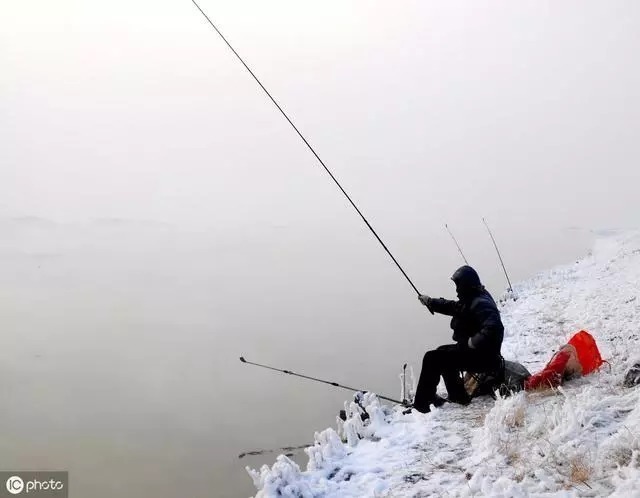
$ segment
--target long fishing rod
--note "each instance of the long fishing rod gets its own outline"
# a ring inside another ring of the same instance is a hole
[[[336,387],[348,390],[353,392],[358,391],[366,392],[366,390],[351,387],[339,384],[340,383],[325,380],[301,374],[289,370],[281,369],[257,363],[246,360],[242,355],[239,359],[243,363],[252,365],[294,376],[304,378],[309,380],[326,384]],[[380,395],[377,395],[378,398],[386,400],[401,405],[406,404],[401,401],[388,397]]]
[[[191,0],[192,2],[213,28],[258,84],[303,141],[333,181],[341,191],[387,253],[419,297],[420,293],[407,274],[395,258],[366,218],[317,153],[293,122],[258,78],[213,22],[201,8],[195,0]]]
[[[445,227],[457,247],[459,252],[463,259],[466,265],[468,265],[468,262],[462,251],[462,250],[456,239],[450,230],[447,224],[445,224]]]
[[[265,449],[261,449],[243,452],[238,455],[238,458],[241,459],[247,456],[263,455],[267,453],[271,453],[285,451],[285,456],[290,456],[297,450],[303,449],[313,445],[313,443],[308,443],[304,445],[286,446],[277,448]]]
[[[510,292],[513,293],[513,291],[511,283],[506,269],[495,239],[484,217],[483,216],[482,220],[485,225],[490,236],[497,253],[504,272],[508,283]]]

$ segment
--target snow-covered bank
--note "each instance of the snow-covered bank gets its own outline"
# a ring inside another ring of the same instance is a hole
[[[258,489],[257,497],[365,497],[489,496],[504,497],[550,496],[559,497],[596,496],[628,497],[640,495],[640,388],[623,388],[624,373],[640,357],[640,284],[640,234],[636,233],[610,234],[597,242],[591,254],[573,264],[556,268],[514,287],[519,300],[504,303],[501,309],[506,329],[503,357],[523,363],[532,372],[539,370],[576,330],[587,329],[594,335],[603,357],[611,363],[599,372],[567,383],[557,390],[540,393],[521,393],[495,401],[488,397],[476,398],[468,408],[449,404],[430,413],[402,415],[400,407],[383,406],[374,395],[366,395],[364,403],[372,420],[362,423],[356,405],[351,403],[352,416],[336,430],[328,429],[315,435],[315,445],[305,450],[310,459],[306,471],[281,454],[273,466],[250,472]]]

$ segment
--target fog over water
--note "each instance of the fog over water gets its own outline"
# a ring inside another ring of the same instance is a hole
[[[418,371],[423,351],[450,339],[447,319],[429,316],[406,281],[296,135],[189,1],[116,0],[108,3],[34,0],[0,6],[0,327],[2,343],[0,350],[0,469],[69,469],[73,496],[200,497],[249,496],[254,491],[243,467],[272,462],[275,454],[239,460],[241,451],[309,443],[314,431],[330,426],[349,393],[240,364],[238,356],[398,397],[400,368],[406,361]],[[640,5],[632,1],[505,2],[235,1],[202,0],[201,4],[313,144],[423,293],[454,298],[450,275],[462,261],[443,225],[447,222],[490,291],[498,298],[507,286],[481,217],[488,218],[514,283],[586,254],[598,229],[638,228],[640,73],[638,68]]]

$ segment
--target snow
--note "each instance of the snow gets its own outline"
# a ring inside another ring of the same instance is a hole
[[[640,387],[623,388],[624,373],[640,358],[638,343],[640,312],[638,285],[640,281],[640,233],[610,233],[598,240],[591,253],[577,262],[547,271],[514,287],[517,300],[508,299],[500,304],[505,330],[503,357],[523,363],[532,373],[544,366],[553,353],[581,328],[592,332],[607,363],[596,373],[568,382],[556,390],[532,393],[523,392],[504,398],[477,397],[468,407],[448,404],[427,414],[402,414],[402,408],[385,405],[373,394],[365,394],[360,401],[371,417],[363,423],[359,406],[354,401],[346,405],[348,419],[315,435],[315,444],[305,450],[309,458],[306,471],[282,454],[273,466],[249,471],[258,491],[256,498],[277,497],[459,497],[483,496],[500,497],[640,497]]]

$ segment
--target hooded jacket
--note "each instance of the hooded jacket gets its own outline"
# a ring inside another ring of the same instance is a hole
[[[480,352],[492,355],[499,355],[504,334],[504,328],[495,302],[489,292],[484,289],[476,272],[470,266],[464,266],[457,270],[452,278],[456,284],[459,300],[455,301],[439,298],[429,300],[429,308],[434,312],[447,315],[452,317],[450,325],[453,331],[453,339],[462,347],[469,347],[469,338],[473,348]]]

